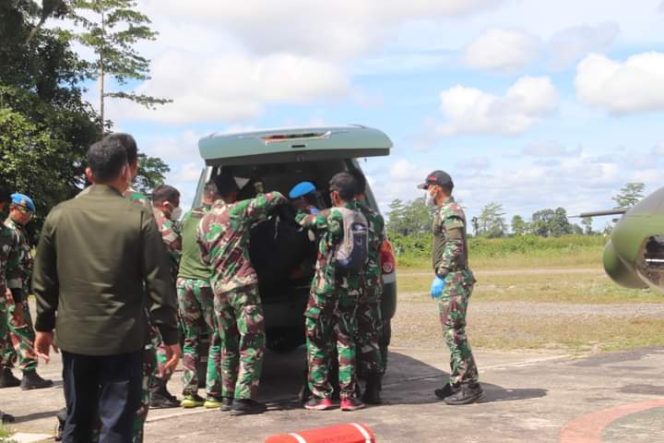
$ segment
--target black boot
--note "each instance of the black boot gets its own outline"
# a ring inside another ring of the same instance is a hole
[[[4,367],[0,376],[0,388],[16,387],[20,385],[21,381],[13,375],[11,368],[7,367]]]
[[[172,408],[179,407],[180,405],[176,398],[167,391],[165,382],[160,379],[155,379],[155,386],[151,387],[150,402],[150,407],[155,409],[166,408]]]
[[[249,399],[235,399],[232,404],[231,411],[231,415],[236,416],[240,415],[259,414],[265,412],[267,408],[265,404]]]
[[[449,383],[446,383],[443,387],[435,390],[434,392],[437,397],[442,400],[455,394],[460,388],[458,384],[457,385],[453,385]]]
[[[48,388],[53,386],[53,380],[46,380],[37,374],[35,370],[29,370],[23,372],[23,377],[20,385],[22,390],[28,390]]]
[[[478,382],[473,384],[462,384],[458,391],[452,395],[445,398],[444,401],[449,405],[464,405],[476,402],[483,398],[483,391]]]
[[[380,396],[381,384],[381,375],[376,372],[368,374],[364,393],[362,397],[362,401],[367,404],[374,405],[378,405],[383,403]]]

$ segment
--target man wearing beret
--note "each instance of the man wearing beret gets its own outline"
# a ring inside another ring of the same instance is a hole
[[[450,405],[462,405],[476,402],[482,398],[483,392],[478,381],[478,370],[465,332],[467,308],[475,281],[473,274],[468,265],[468,251],[466,237],[466,218],[463,210],[451,195],[454,185],[451,176],[443,171],[437,170],[428,175],[425,182],[417,187],[426,190],[426,204],[434,209],[432,261],[435,275],[431,289],[431,296],[437,300],[445,339],[451,355],[450,360],[451,370],[448,383],[441,388],[435,390],[435,395]]]
[[[34,339],[34,331],[27,298],[29,291],[33,265],[32,250],[25,227],[32,219],[36,211],[34,203],[29,196],[15,192],[11,197],[9,215],[4,225],[15,233],[18,241],[18,273],[16,277],[9,280],[7,285],[10,290],[7,317],[11,340],[7,341],[5,348],[2,352],[3,369],[0,378],[0,387],[8,387],[20,385],[23,390],[40,389],[53,386],[53,381],[43,379],[36,373],[37,359],[33,349]],[[11,368],[13,361],[17,361],[23,373],[23,377],[20,382],[12,373]]]

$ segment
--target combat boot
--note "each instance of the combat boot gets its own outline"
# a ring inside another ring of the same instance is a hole
[[[37,374],[35,370],[23,371],[23,377],[20,384],[22,390],[30,390],[48,388],[53,386],[53,380],[46,380]]]
[[[236,416],[243,415],[256,414],[264,413],[267,409],[266,405],[250,399],[235,399],[232,404],[231,411],[231,415]]]
[[[453,395],[458,392],[460,388],[458,384],[454,384],[446,383],[443,387],[435,390],[434,392],[437,397],[442,400]]]
[[[233,403],[233,398],[228,397],[224,397],[221,402],[220,410],[223,412],[231,411]]]
[[[20,385],[21,381],[13,375],[11,368],[7,367],[4,367],[0,376],[0,388],[5,388],[16,387]]]
[[[362,401],[367,404],[374,405],[378,405],[383,404],[380,395],[381,385],[380,374],[376,373],[370,373],[367,378],[364,394],[362,396]]]
[[[473,384],[464,384],[459,388],[457,392],[452,395],[445,398],[444,400],[446,404],[451,405],[464,405],[468,404],[473,403],[483,398],[483,391],[478,382]]]
[[[172,408],[180,406],[180,404],[167,390],[165,384],[162,380],[158,379],[155,381],[156,385],[149,390],[151,390],[150,399],[150,407],[155,409],[168,408]]]

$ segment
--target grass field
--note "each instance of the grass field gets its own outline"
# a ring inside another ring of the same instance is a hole
[[[664,346],[664,295],[647,290],[630,290],[619,287],[604,274],[601,262],[603,240],[597,237],[594,243],[564,246],[565,240],[556,239],[556,248],[541,247],[530,250],[500,251],[498,242],[474,255],[471,248],[472,266],[478,281],[471,299],[467,331],[473,346],[490,349],[552,349],[578,353],[620,350],[650,346]],[[432,275],[428,256],[410,256],[404,264],[400,259],[398,270],[398,304],[397,315],[393,321],[393,345],[408,346],[444,347],[435,303],[428,294]]]

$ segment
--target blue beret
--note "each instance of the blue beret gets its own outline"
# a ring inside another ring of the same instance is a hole
[[[12,204],[22,206],[31,212],[36,212],[36,208],[32,199],[26,195],[18,193],[11,194]]]
[[[289,193],[289,198],[294,199],[301,197],[305,195],[317,191],[313,183],[306,181],[299,183],[292,188]]]

